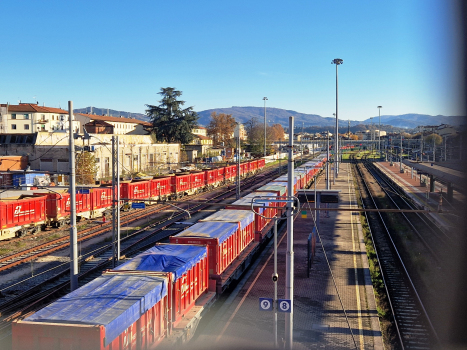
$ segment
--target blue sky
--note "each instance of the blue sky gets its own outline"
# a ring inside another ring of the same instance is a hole
[[[393,115],[409,113],[459,115],[456,99],[457,84],[456,25],[454,0],[380,0],[226,1],[119,1],[40,1],[4,0],[0,5],[1,20],[0,41],[3,50],[0,56],[0,103],[32,102],[34,98],[47,106],[66,108],[68,100],[73,100],[75,108],[91,106],[143,113],[147,104],[158,104],[160,87],[175,87],[183,92],[183,99],[197,111],[214,108],[237,106],[263,106],[263,97],[268,96],[267,106],[330,117],[335,110],[335,66],[330,63],[333,58],[344,58],[344,64],[339,67],[339,118],[361,120],[377,115],[377,105],[383,105],[382,115]]]

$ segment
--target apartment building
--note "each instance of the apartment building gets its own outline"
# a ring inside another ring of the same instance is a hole
[[[29,134],[39,132],[68,132],[69,123],[68,120],[68,111],[58,108],[39,106],[38,103],[21,103],[17,105],[0,104],[0,134]],[[78,130],[80,123],[74,120],[73,125],[74,130]]]

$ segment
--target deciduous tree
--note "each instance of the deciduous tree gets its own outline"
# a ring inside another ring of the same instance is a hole
[[[233,118],[231,114],[226,114],[222,113],[218,114],[216,112],[212,112],[210,122],[207,127],[207,134],[212,137],[214,146],[220,146],[223,144],[225,147],[229,144],[235,129],[236,123],[235,118]]]
[[[94,184],[97,173],[96,159],[93,153],[87,151],[83,151],[82,153],[77,154],[76,159],[75,171],[76,177],[76,183],[79,184],[86,185],[90,184]]]
[[[162,89],[159,93],[162,97],[159,106],[151,105],[146,105],[147,108],[146,113],[150,118],[152,125],[152,131],[155,135],[158,141],[186,144],[191,142],[193,139],[192,129],[196,127],[198,118],[197,113],[190,107],[183,109],[181,108],[186,102],[176,99],[182,95],[181,91],[175,90],[175,88],[167,87]]]

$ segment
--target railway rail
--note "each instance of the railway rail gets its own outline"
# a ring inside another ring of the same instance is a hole
[[[40,285],[26,291],[0,304],[0,316],[2,317],[0,329],[0,339],[7,337],[12,320],[21,319],[36,311],[44,305],[67,293],[69,288],[69,268],[44,281]],[[186,217],[187,213],[183,212],[174,215],[169,220],[165,219],[151,226],[137,231],[121,240],[121,253],[123,257],[128,257],[138,253],[143,250],[168,237],[177,233],[186,227],[177,223]],[[78,278],[80,286],[101,274],[103,270],[109,267],[113,260],[112,246],[108,245],[90,253],[83,257],[84,262],[81,264]],[[193,214],[209,207],[211,203],[215,203],[229,197],[236,191],[234,187],[207,199],[205,204],[193,205],[183,208]],[[255,175],[243,181],[242,188],[251,187],[257,184],[270,181],[270,177],[279,171],[277,167],[275,169]]]
[[[392,230],[387,222],[387,218],[381,212],[367,212],[366,216],[375,251],[381,270],[382,277],[388,298],[401,349],[432,349],[431,345],[437,341],[437,334],[419,293],[399,250]],[[381,208],[373,195],[365,175],[366,169],[362,163],[354,165],[360,191],[361,201],[364,208]]]

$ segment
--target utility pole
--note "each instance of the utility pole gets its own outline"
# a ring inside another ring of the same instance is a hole
[[[377,106],[377,107],[379,111],[379,129],[378,134],[379,146],[378,148],[380,158],[381,156],[381,136],[380,138],[381,134],[381,124],[380,111],[382,107],[383,106]]]
[[[241,166],[240,159],[241,150],[240,135],[240,126],[238,122],[235,131],[234,136],[236,136],[237,142],[237,172],[236,191],[236,200],[240,199],[240,191],[241,193],[240,184],[240,164]]]
[[[327,131],[327,154],[326,171],[326,189],[329,189],[330,187],[329,170],[330,159],[329,158],[329,131]]]
[[[264,102],[264,157],[266,157],[266,144],[267,144],[266,140],[267,136],[266,131],[267,126],[266,121],[266,101],[269,99],[266,97],[263,98]]]
[[[294,203],[287,203],[287,242],[286,267],[285,298],[290,300],[290,313],[287,313],[285,317],[285,339],[286,349],[290,350],[293,349],[293,308],[294,286],[294,263],[293,240],[293,207]],[[294,195],[294,171],[293,148],[293,135],[289,140],[288,175],[288,196],[290,197]],[[294,131],[294,116],[289,116],[289,130]]]
[[[73,102],[68,100],[69,120],[69,144],[70,154],[69,161],[70,175],[69,182],[70,204],[70,287],[72,291],[78,288],[78,252],[77,237],[76,214],[76,204],[75,161],[75,150],[73,130]]]
[[[119,151],[118,136],[113,136],[112,139],[112,206],[112,226],[113,248],[113,267],[115,267],[120,258],[120,202],[119,200],[120,196],[120,189],[119,166],[118,157]]]

